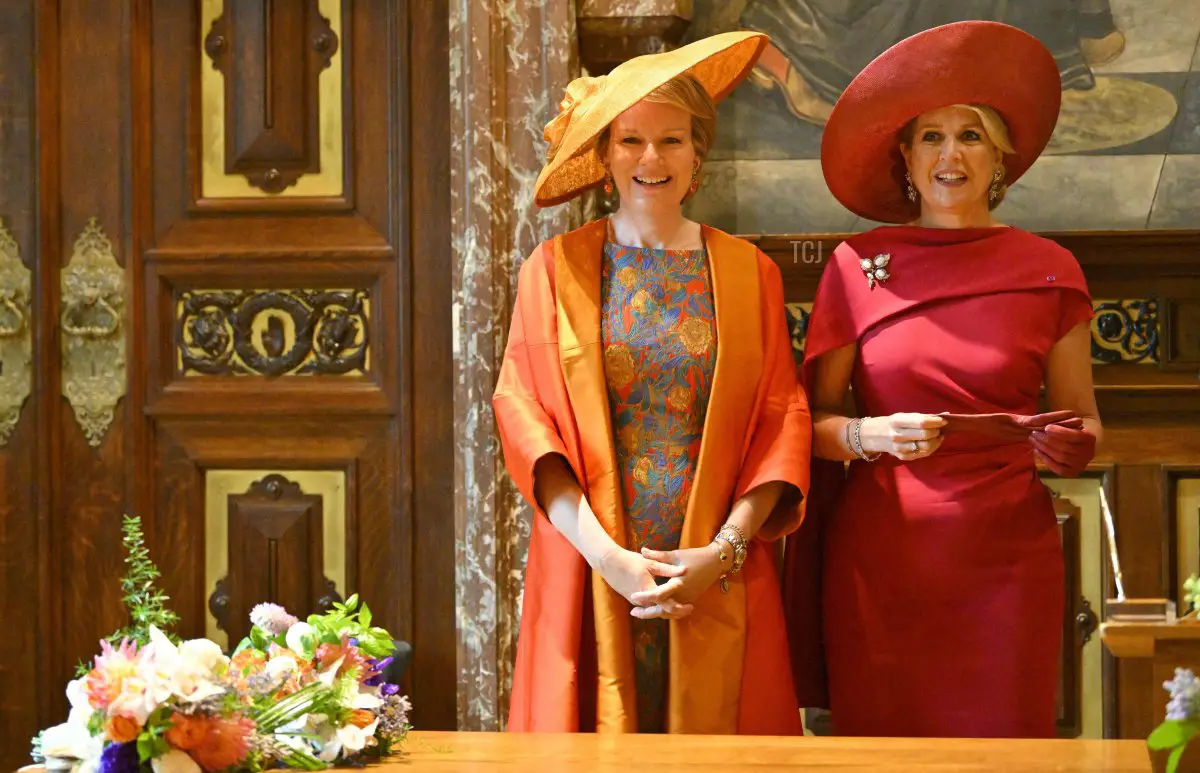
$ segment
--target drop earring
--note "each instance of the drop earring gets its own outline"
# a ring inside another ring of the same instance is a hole
[[[918,193],[913,184],[910,173],[906,172],[905,177],[906,184],[905,193],[906,196],[910,202],[916,202],[918,198]]]

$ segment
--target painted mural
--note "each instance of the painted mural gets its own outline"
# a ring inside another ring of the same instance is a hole
[[[858,71],[887,47],[920,30],[963,19],[990,19],[1015,25],[1035,35],[1052,51],[1059,66],[1064,96],[1059,122],[1046,154],[1011,190],[997,214],[1005,221],[1037,231],[1200,228],[1200,0],[696,0],[688,39],[735,28],[766,32],[773,41],[750,77],[721,107],[717,145],[706,169],[705,184],[692,207],[692,215],[737,233],[813,233],[863,230],[875,225],[846,212],[826,190],[819,163],[820,134],[834,102]]]

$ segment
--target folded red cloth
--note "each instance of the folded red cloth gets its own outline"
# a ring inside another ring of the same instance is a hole
[[[963,414],[943,413],[938,415],[946,419],[946,424],[941,430],[943,436],[963,432],[971,432],[1000,439],[1017,441],[1027,439],[1036,431],[1040,431],[1049,426],[1061,426],[1074,429],[1083,429],[1082,420],[1076,417],[1072,411],[1056,411],[1031,416],[1008,413],[974,414]]]

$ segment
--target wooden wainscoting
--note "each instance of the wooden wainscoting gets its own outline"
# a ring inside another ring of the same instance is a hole
[[[0,531],[3,619],[14,625],[0,641],[0,769],[24,763],[33,732],[66,718],[65,684],[79,662],[95,654],[100,637],[123,625],[121,515],[139,515],[184,637],[207,633],[210,605],[225,609],[230,637],[237,636],[252,600],[287,601],[297,614],[358,591],[381,623],[415,647],[408,685],[422,727],[454,728],[456,671],[452,479],[449,194],[448,11],[445,4],[355,0],[119,2],[17,0],[0,5],[0,115],[0,274],[7,286],[33,279],[0,308],[0,380],[0,451]],[[212,480],[232,472],[259,475],[209,502]],[[227,520],[224,543],[207,539],[212,505]],[[335,476],[344,483],[335,491],[317,491],[304,476]],[[205,574],[209,557],[222,556],[226,572],[214,578]]]

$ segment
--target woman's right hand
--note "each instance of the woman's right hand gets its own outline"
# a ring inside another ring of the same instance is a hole
[[[676,566],[647,558],[640,554],[614,546],[603,555],[596,568],[610,587],[635,606],[642,606],[631,600],[634,593],[653,590],[656,586],[655,577],[669,578],[683,576],[686,572],[686,566]],[[657,603],[661,614],[651,616],[676,619],[684,617],[692,612],[694,606],[677,602],[667,598]]]
[[[860,431],[860,438],[864,452],[868,454],[887,453],[903,461],[911,461],[927,457],[937,451],[944,439],[940,429],[946,425],[945,418],[934,415],[915,413],[897,413],[887,416],[864,418]]]

